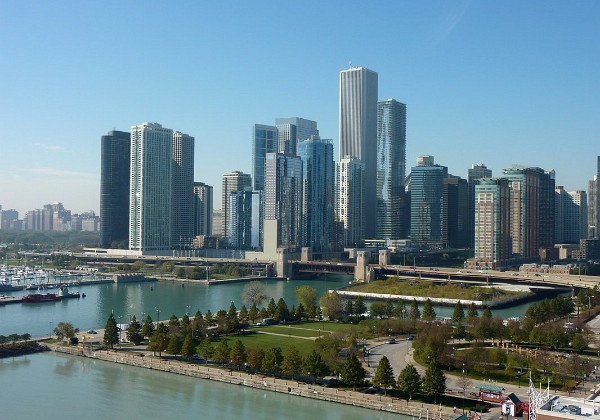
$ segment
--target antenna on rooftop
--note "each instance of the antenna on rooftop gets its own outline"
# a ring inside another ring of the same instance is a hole
[[[349,68],[351,69],[352,68],[352,64],[350,60],[349,62]]]

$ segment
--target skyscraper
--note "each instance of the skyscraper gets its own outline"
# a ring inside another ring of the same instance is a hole
[[[474,246],[474,232],[475,222],[474,218],[475,212],[475,188],[479,180],[483,178],[492,178],[492,170],[487,168],[483,163],[481,164],[472,164],[471,168],[468,171],[468,179],[467,177],[469,194],[468,200],[469,204],[468,213],[468,218],[469,227],[468,235],[469,239],[468,246]]]
[[[201,182],[194,182],[193,192],[194,206],[194,229],[193,236],[212,236],[213,202],[213,187]]]
[[[335,207],[336,225],[339,225],[339,231],[335,232],[340,245],[344,247],[349,246],[358,247],[364,238],[364,201],[363,197],[364,191],[363,183],[364,169],[364,164],[355,157],[347,156],[339,160],[336,165],[336,198]]]
[[[100,195],[100,213],[101,217],[100,232],[100,246],[105,248],[112,247],[126,248],[128,241],[129,216],[130,165],[131,137],[129,132],[111,131],[101,138],[101,172]]]
[[[581,239],[587,239],[587,218],[588,214],[587,195],[585,191],[578,190],[578,191],[565,192],[562,186],[555,186],[555,243],[566,243],[579,244]]]
[[[554,241],[554,230],[555,226],[554,219],[555,208],[554,201],[554,172],[547,172],[539,168],[529,168],[513,164],[513,168],[503,170],[503,177],[508,179],[510,188],[510,203],[512,250],[512,254],[518,256],[526,258],[536,258],[539,254],[539,247],[552,245]]]
[[[194,181],[194,137],[174,130],[172,140],[172,208],[171,215],[172,237],[171,242],[173,247],[180,249],[192,246],[194,235],[194,199],[193,195]]]
[[[511,255],[510,224],[510,196],[509,181],[504,178],[481,178],[475,186],[475,243],[474,241],[475,251],[474,259],[477,267],[495,269],[505,265]]]
[[[418,246],[437,247],[443,246],[444,217],[443,180],[448,177],[448,172],[447,167],[434,164],[433,157],[426,159],[417,159],[424,164],[411,168],[411,240],[413,244]]]
[[[278,131],[276,127],[264,125],[256,124],[253,127],[253,138],[252,161],[252,173],[253,189],[261,191],[264,190],[265,184],[265,159],[267,153],[276,153],[278,150]]]
[[[406,105],[393,99],[377,102],[377,189],[376,236],[380,239],[400,239],[407,230],[405,226],[401,225],[403,218],[400,213],[402,199],[404,195],[405,166],[406,152]]]
[[[469,240],[468,193],[468,185],[467,180],[454,176],[450,175],[443,180],[443,222],[442,241],[448,248],[460,248],[468,246]]]
[[[226,236],[229,246],[236,249],[258,249],[261,245],[260,230],[261,224],[260,220],[261,208],[261,191],[252,191],[251,187],[246,187],[245,190],[229,193],[228,218],[229,222]]]
[[[276,247],[289,248],[296,248],[301,246],[302,236],[301,225],[302,203],[302,160],[298,157],[275,153],[266,153],[266,164],[264,198],[264,221],[276,221],[277,226],[275,231],[265,229],[265,234],[264,242],[272,244],[276,243]]]
[[[594,178],[588,182],[588,238],[598,238],[598,202],[597,198],[598,194],[598,187],[599,181],[597,176],[594,176]]]
[[[227,237],[228,221],[228,213],[229,197],[232,193],[236,193],[240,191],[244,191],[247,187],[251,187],[252,183],[252,179],[250,175],[239,171],[234,171],[227,174],[223,175],[222,184],[222,193],[221,208],[223,212],[223,226],[222,235]]]
[[[360,159],[364,165],[363,187],[364,191],[364,226],[362,230],[365,236],[371,238],[375,236],[377,202],[376,198],[377,184],[376,178],[377,154],[377,111],[378,89],[378,73],[363,67],[355,67],[340,72],[340,121],[339,138],[340,144],[339,151],[340,161],[348,157],[354,157]]]
[[[317,122],[297,117],[293,117],[291,118],[276,118],[276,126],[278,130],[278,152],[292,155],[296,155],[298,143],[308,139],[312,136],[319,136],[319,131],[317,128]]]
[[[320,139],[312,135],[311,138],[298,143],[297,154],[302,160],[303,170],[303,202],[302,219],[303,245],[312,247],[318,251],[333,249],[334,207],[334,177],[335,171],[333,155],[333,145],[331,140]]]
[[[129,225],[129,249],[139,251],[159,251],[170,250],[172,246],[173,176],[173,130],[165,128],[156,123],[144,123],[131,127],[131,165],[130,188]],[[187,193],[192,194],[191,185]]]

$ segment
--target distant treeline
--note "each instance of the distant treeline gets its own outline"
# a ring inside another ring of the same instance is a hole
[[[27,342],[13,343],[0,345],[0,359],[2,358],[13,357],[41,352],[50,350],[47,346],[41,345],[35,341],[29,341]]]
[[[0,244],[16,244],[20,250],[44,250],[49,248],[56,249],[72,249],[78,247],[96,247],[99,243],[99,232],[50,232],[26,230],[12,230],[0,229]]]

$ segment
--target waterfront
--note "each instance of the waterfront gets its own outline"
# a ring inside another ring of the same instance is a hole
[[[38,304],[15,304],[0,306],[0,335],[30,333],[33,337],[48,336],[58,322],[70,322],[81,331],[103,327],[109,314],[113,312],[119,323],[128,323],[130,314],[139,318],[148,313],[156,321],[157,315],[164,320],[174,314],[180,317],[187,312],[192,315],[199,309],[203,314],[209,309],[214,313],[221,309],[228,309],[232,300],[239,310],[242,305],[242,294],[245,283],[234,283],[211,285],[172,281],[160,281],[151,283],[105,284],[69,287],[71,291],[77,291],[87,294],[85,298]],[[262,280],[267,294],[277,300],[282,296],[290,308],[297,303],[294,291],[295,287],[302,285],[309,285],[317,289],[319,297],[327,289],[338,289],[347,285],[350,278],[346,276],[327,276],[327,278],[288,281],[282,280]],[[493,310],[493,315],[505,318],[518,316],[522,318],[531,301],[507,308]],[[452,307],[435,306],[437,316],[450,317],[453,311]],[[6,293],[11,296],[22,296],[30,293],[28,290]]]
[[[56,353],[42,353],[10,359],[0,359],[0,387],[3,401],[12,403],[3,404],[3,418],[33,418],[56,419],[83,418],[105,419],[114,418],[141,419],[167,418],[174,419],[193,417],[223,419],[255,418],[266,419],[303,419],[308,418],[331,419],[355,418],[374,419],[409,419],[410,417],[310,399],[163,372]]]

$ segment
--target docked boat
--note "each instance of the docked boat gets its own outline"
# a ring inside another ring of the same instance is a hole
[[[63,287],[60,287],[58,295],[62,298],[80,298],[81,296],[79,292],[69,292],[67,287],[65,286],[61,286]]]
[[[22,298],[22,302],[27,303],[40,303],[57,301],[61,300],[61,296],[58,295],[53,293],[48,293],[44,294],[32,294],[25,296]]]

